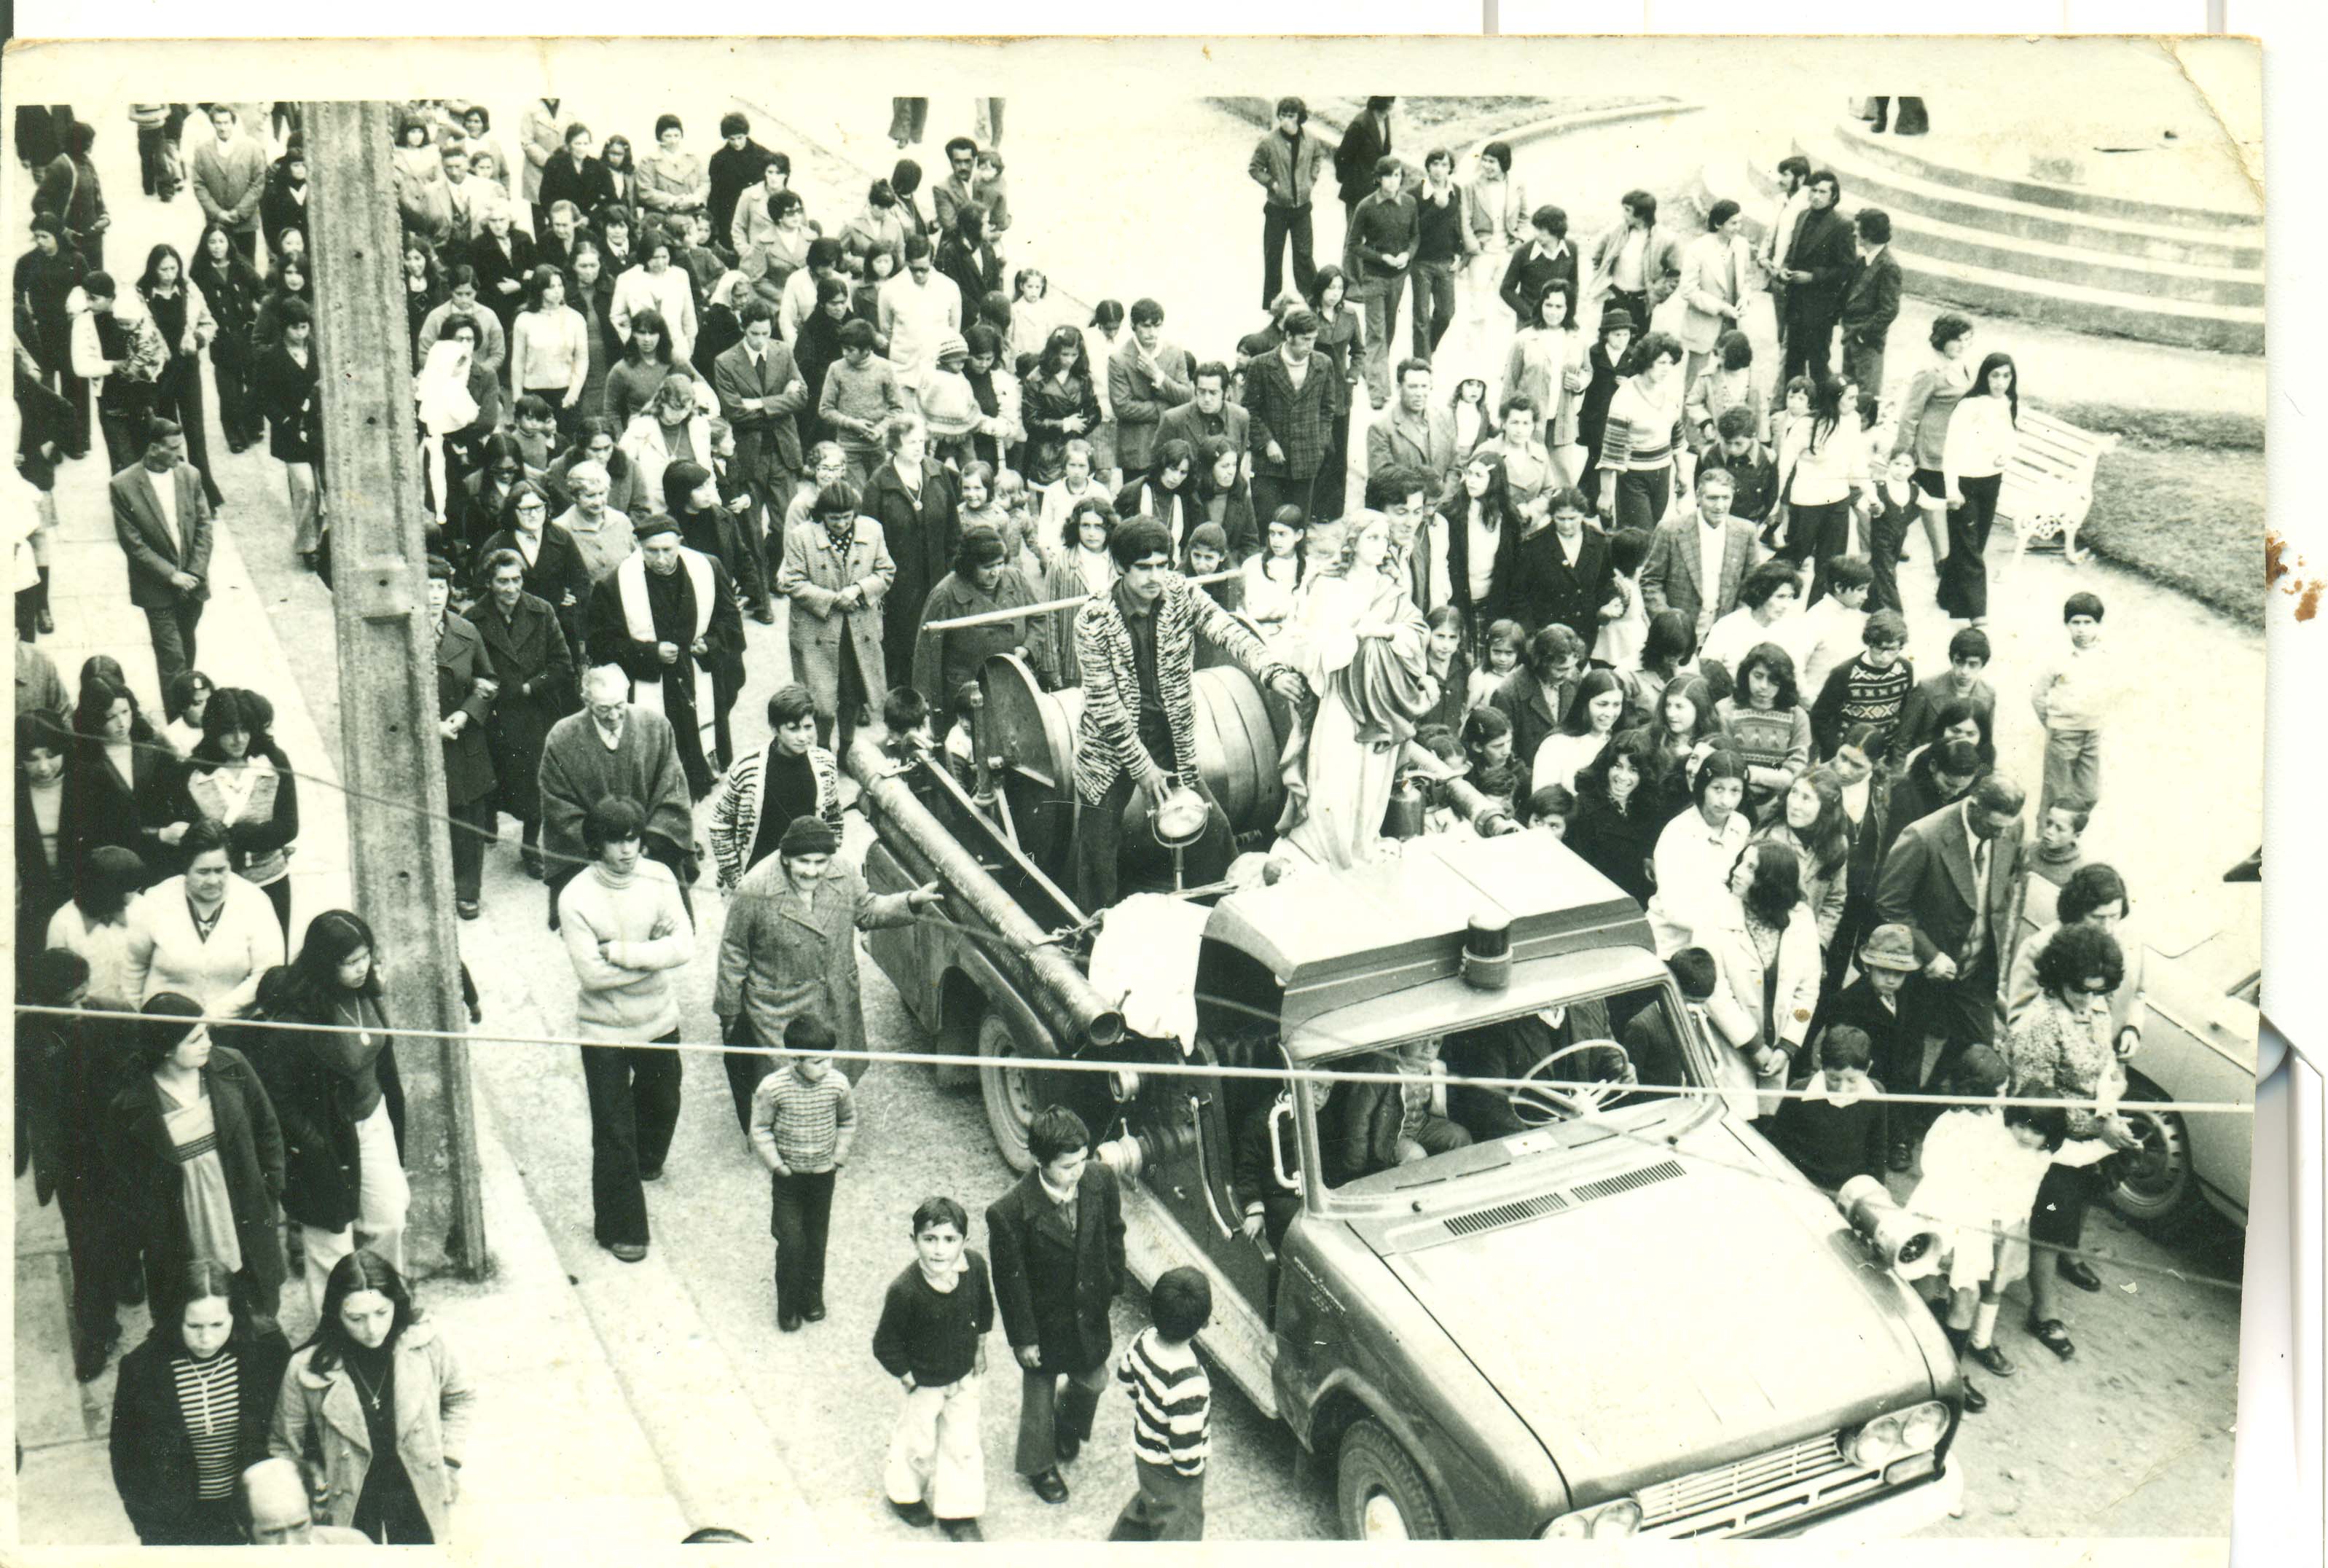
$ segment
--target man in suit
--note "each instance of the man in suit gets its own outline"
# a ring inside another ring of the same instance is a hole
[[[1388,417],[1371,423],[1366,433],[1368,472],[1379,472],[1394,466],[1413,469],[1425,474],[1432,498],[1443,495],[1453,479],[1458,460],[1451,414],[1447,408],[1432,406],[1433,374],[1429,362],[1410,357],[1398,366],[1398,402]]]
[[[1085,909],[1103,910],[1117,900],[1124,813],[1135,793],[1152,809],[1176,781],[1204,798],[1209,815],[1203,837],[1187,850],[1187,875],[1195,884],[1215,880],[1225,871],[1234,849],[1229,821],[1200,776],[1196,746],[1195,647],[1201,637],[1290,702],[1301,699],[1301,676],[1272,658],[1257,637],[1211,597],[1170,569],[1170,535],[1153,519],[1136,517],[1117,527],[1109,546],[1121,577],[1112,590],[1087,600],[1075,619],[1075,635],[1084,699],[1076,749],[1075,784],[1081,803],[1074,831],[1079,895]]]
[[[1161,337],[1164,308],[1151,297],[1136,300],[1128,315],[1131,330],[1128,341],[1115,350],[1106,370],[1109,395],[1117,427],[1118,461],[1127,483],[1149,473],[1164,412],[1193,398],[1193,360],[1186,349],[1166,343]]]
[[[1903,925],[1912,939],[1918,971],[1910,979],[1910,1004],[1923,1034],[1924,1055],[1939,1054],[1934,1069],[1945,1069],[1969,1044],[1989,1044],[1995,1033],[2003,950],[2013,916],[2013,885],[2023,853],[2023,787],[2004,774],[1992,772],[1964,798],[1903,828],[1882,862],[1876,891],[1875,919],[1882,925]]]
[[[108,487],[116,535],[127,559],[131,600],[146,616],[160,683],[165,690],[175,675],[192,667],[196,648],[196,631],[209,591],[207,578],[212,543],[212,519],[198,471],[180,456],[183,431],[174,421],[155,418],[147,426],[143,459],[112,476]]]
[[[1227,401],[1230,369],[1219,361],[1197,363],[1191,375],[1192,397],[1166,412],[1154,433],[1157,446],[1175,439],[1185,440],[1194,448],[1200,448],[1206,437],[1225,436],[1242,455],[1249,476],[1251,467],[1250,430],[1251,417],[1247,409]]]
[[[1807,185],[1807,200],[1782,254],[1779,274],[1788,285],[1782,318],[1783,358],[1778,388],[1799,373],[1820,379],[1829,374],[1832,336],[1857,258],[1852,228],[1836,209],[1840,192],[1839,179],[1832,171],[1819,170],[1812,174]]]
[[[1334,439],[1336,414],[1343,408],[1347,390],[1331,361],[1314,352],[1320,324],[1316,315],[1307,309],[1294,309],[1284,317],[1279,346],[1255,358],[1246,368],[1244,408],[1249,417],[1248,453],[1252,465],[1253,500],[1256,520],[1268,520],[1285,503],[1300,507],[1307,519],[1340,516],[1345,498],[1339,494],[1317,495],[1316,484]]]
[[[1708,232],[1692,243],[1685,253],[1680,293],[1684,308],[1676,334],[1685,349],[1685,391],[1693,385],[1724,332],[1739,328],[1751,260],[1747,242],[1741,236],[1742,210],[1736,202],[1717,200],[1707,212]]]
[[[1881,394],[1888,333],[1900,310],[1902,285],[1900,264],[1889,248],[1892,226],[1886,211],[1869,207],[1856,213],[1854,223],[1860,260],[1844,299],[1840,315],[1843,377],[1868,393]]]
[[[1015,1466],[1046,1503],[1063,1504],[1070,1495],[1058,1466],[1074,1459],[1091,1432],[1099,1397],[1112,1381],[1110,1305],[1127,1278],[1121,1200],[1113,1171],[1092,1157],[1089,1130],[1073,1112],[1053,1105],[1035,1114],[1028,1140],[1035,1167],[987,1210],[992,1280],[1007,1337],[1022,1370],[1022,1395]]]
[[[742,340],[720,354],[714,363],[713,380],[723,415],[736,434],[736,469],[747,484],[753,503],[745,529],[762,588],[755,617],[766,624],[774,619],[770,587],[775,578],[769,559],[768,532],[779,527],[803,472],[796,416],[807,406],[807,390],[791,348],[774,338],[775,310],[764,299],[754,297],[741,308]]]
[[[1661,232],[1657,226],[1657,203],[1654,194],[1637,189],[1620,198],[1621,221],[1600,236],[1594,245],[1589,294],[1622,303],[1633,315],[1638,332],[1647,333],[1652,311],[1675,292],[1682,278],[1680,238],[1669,230]]]
[[[1701,643],[1715,620],[1737,607],[1740,587],[1752,559],[1756,535],[1753,525],[1728,515],[1734,487],[1727,471],[1711,467],[1696,475],[1697,515],[1657,526],[1638,580],[1649,615],[1674,608],[1690,618]]]
[[[1347,217],[1365,198],[1377,190],[1379,161],[1392,153],[1391,111],[1395,100],[1393,96],[1368,97],[1365,110],[1350,122],[1334,155],[1338,190]]]

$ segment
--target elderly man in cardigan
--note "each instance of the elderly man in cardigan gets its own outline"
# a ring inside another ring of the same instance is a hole
[[[685,904],[698,869],[693,863],[691,801],[673,728],[662,713],[630,702],[631,677],[618,665],[604,664],[589,670],[583,683],[584,709],[557,720],[543,743],[538,775],[540,792],[540,848],[552,929],[557,928],[557,898],[565,882],[594,858],[584,840],[583,823],[590,808],[611,794],[637,800],[647,809],[643,853],[674,871]]]
[[[1187,850],[1186,872],[1196,882],[1214,881],[1225,873],[1234,847],[1229,821],[1199,776],[1196,746],[1194,657],[1198,636],[1220,650],[1291,703],[1302,700],[1304,686],[1298,672],[1272,659],[1256,636],[1210,597],[1170,569],[1170,537],[1155,521],[1139,517],[1118,528],[1109,545],[1121,576],[1112,591],[1089,599],[1076,615],[1075,632],[1084,699],[1077,746],[1076,784],[1080,803],[1075,831],[1080,898],[1087,910],[1103,909],[1117,899],[1124,813],[1136,791],[1152,812],[1177,781],[1203,797],[1208,818],[1203,838]]]
[[[678,522],[660,514],[634,524],[640,549],[592,589],[587,623],[587,643],[593,659],[622,665],[634,682],[637,704],[670,717],[692,796],[699,799],[709,793],[715,775],[702,746],[702,728],[708,720],[715,727],[715,748],[723,766],[729,750],[728,711],[743,682],[741,623],[733,581],[720,561],[681,546]]]

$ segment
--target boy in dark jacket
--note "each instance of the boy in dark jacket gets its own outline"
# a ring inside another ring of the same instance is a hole
[[[1802,1095],[1783,1102],[1770,1128],[1770,1141],[1813,1182],[1831,1193],[1859,1174],[1882,1178],[1886,1144],[1886,1104],[1877,1097],[1882,1087],[1867,1075],[1872,1049],[1866,1034],[1851,1025],[1842,1023],[1828,1029],[1820,1043],[1820,1068],[1796,1084]]]
[[[987,1260],[965,1245],[968,1216],[956,1200],[942,1196],[926,1198],[915,1210],[911,1227],[916,1260],[890,1282],[872,1343],[876,1358],[906,1389],[906,1400],[888,1447],[884,1482],[892,1509],[910,1525],[925,1526],[935,1520],[952,1541],[981,1541],[977,1517],[984,1505],[983,1455],[979,1429],[979,1392],[987,1364],[983,1339],[994,1323],[995,1305]]]

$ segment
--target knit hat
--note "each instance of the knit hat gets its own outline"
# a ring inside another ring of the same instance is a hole
[[[1598,330],[1601,337],[1614,330],[1638,331],[1638,324],[1631,310],[1621,303],[1612,300],[1606,303]]]
[[[962,355],[967,357],[969,350],[966,339],[960,333],[949,332],[939,336],[934,352],[935,360],[942,361],[950,355]]]
[[[643,545],[649,539],[666,533],[677,534],[681,531],[677,521],[667,514],[657,512],[650,515],[635,522],[634,530],[635,539]]]
[[[1912,934],[1904,924],[1886,924],[1873,928],[1860,950],[1857,962],[1862,969],[1879,968],[1908,972],[1920,972],[1924,965],[1917,960]]]
[[[831,855],[839,849],[839,835],[821,818],[812,814],[794,817],[784,830],[778,845],[779,859],[786,859],[814,855]]]

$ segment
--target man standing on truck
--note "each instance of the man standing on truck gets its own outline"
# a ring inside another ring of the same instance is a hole
[[[1170,569],[1171,540],[1162,524],[1143,517],[1119,526],[1109,544],[1121,576],[1112,590],[1088,600],[1075,616],[1075,638],[1084,698],[1077,745],[1077,789],[1081,803],[1075,831],[1079,897],[1086,911],[1104,909],[1117,899],[1124,812],[1137,789],[1150,811],[1160,803],[1175,780],[1201,795],[1208,814],[1204,836],[1187,850],[1186,870],[1192,883],[1213,882],[1225,874],[1234,847],[1228,819],[1200,776],[1196,752],[1195,644],[1200,635],[1289,701],[1300,703],[1303,685],[1299,673],[1272,659],[1258,638],[1218,604]]]
[[[1064,1504],[1070,1495],[1058,1466],[1074,1459],[1089,1436],[1100,1395],[1112,1380],[1110,1306],[1127,1277],[1123,1217],[1114,1173],[1091,1156],[1090,1134],[1079,1116],[1055,1105],[1038,1112],[1029,1126],[1028,1145],[1037,1167],[987,1210],[994,1290],[1009,1340],[1022,1368],[1022,1398],[1015,1465],[1037,1495],[1049,1505]]]

